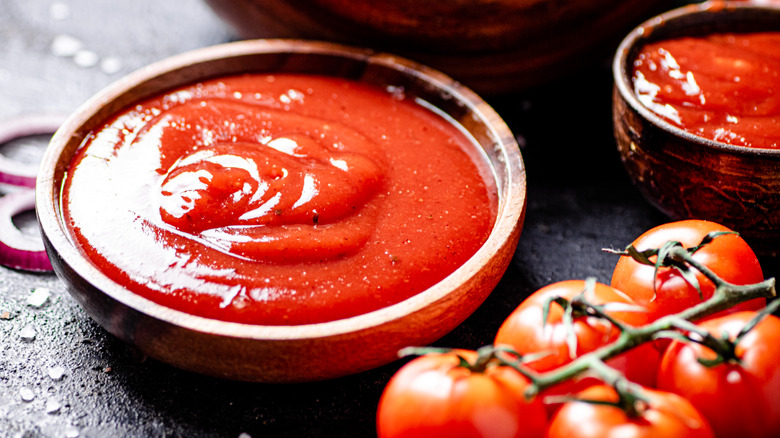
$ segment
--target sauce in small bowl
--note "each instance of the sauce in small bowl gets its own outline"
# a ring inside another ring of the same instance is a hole
[[[37,186],[37,209],[46,245],[56,272],[68,284],[68,290],[101,326],[151,356],[180,368],[231,379],[273,382],[321,380],[361,371],[392,361],[403,346],[428,344],[457,326],[487,297],[507,267],[517,243],[525,212],[525,172],[515,139],[494,111],[473,93],[440,73],[397,57],[332,44],[286,40],[265,40],[234,43],[200,50],[165,60],[125,77],[90,100],[67,121],[54,138],[44,158]],[[463,203],[463,196],[480,198],[476,203]],[[389,216],[390,225],[377,228]]]
[[[699,120],[721,119],[734,126],[735,116],[751,92],[748,83],[743,91],[745,99],[739,99],[739,92],[729,92],[721,82],[720,93],[706,94],[707,78],[697,79],[695,73],[677,68],[674,56],[663,51],[664,56],[654,62],[644,50],[667,41],[686,41],[728,37],[780,32],[780,6],[722,2],[708,2],[679,8],[653,18],[638,27],[623,40],[615,56],[613,67],[615,82],[613,97],[613,122],[619,153],[629,175],[645,197],[660,210],[675,220],[693,218],[712,220],[737,231],[761,254],[777,254],[780,250],[780,164],[780,149],[772,147],[772,137],[777,138],[777,131],[770,117],[760,123],[760,134],[747,141],[738,141],[743,134],[726,133],[728,127],[712,128],[691,122],[687,119],[678,121],[680,112],[695,112]],[[648,62],[655,63],[656,72],[673,69],[681,81],[674,83],[636,83],[646,78],[635,73],[645,71]],[[668,100],[653,99],[651,91],[654,85],[662,88],[661,93],[670,96]],[[724,135],[734,141],[727,142],[725,138],[705,135],[707,130]],[[683,102],[677,110],[670,104],[674,97]],[[746,143],[762,143],[763,147],[750,146]],[[773,72],[767,72],[770,83]],[[684,99],[695,99],[685,104]],[[708,59],[711,64],[718,60]]]
[[[647,43],[635,59],[632,79],[635,94],[645,106],[671,123],[695,135],[719,142],[739,146],[768,149],[780,149],[780,31],[752,33],[719,33],[698,37],[684,37]]]

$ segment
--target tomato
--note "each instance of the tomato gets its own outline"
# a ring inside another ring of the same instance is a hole
[[[780,436],[780,319],[770,315],[751,330],[736,343],[734,350],[735,359],[712,367],[707,367],[698,362],[697,358],[714,359],[715,352],[699,344],[674,341],[669,347],[663,357],[658,376],[658,387],[677,393],[690,400],[710,422],[719,438],[738,437],[744,438]],[[719,337],[725,332],[732,341],[756,312],[745,311],[712,319],[699,323],[701,328]]]
[[[567,341],[568,327],[564,320],[564,311],[562,306],[556,303],[550,303],[547,320],[543,322],[543,309],[546,302],[557,296],[570,300],[584,291],[586,282],[582,280],[568,280],[548,285],[535,292],[520,304],[501,325],[493,342],[497,345],[508,345],[522,355],[537,353],[550,353],[526,364],[532,369],[542,372],[548,371],[570,362],[572,358]],[[625,374],[628,379],[644,385],[652,386],[655,380],[657,365],[660,359],[658,351],[647,343],[611,359],[607,363]],[[599,318],[583,315],[574,317],[572,326],[576,335],[576,356],[581,356],[613,341],[620,335],[619,329],[609,322]],[[627,306],[636,305],[633,301],[621,292],[607,285],[596,283],[595,287],[585,295],[587,302],[596,305],[608,304],[606,312],[612,317],[629,325],[638,326],[647,322],[647,317],[643,311],[626,310]],[[589,384],[593,380],[581,380],[562,383],[550,389],[545,394],[557,394],[570,392]],[[612,310],[616,306],[622,306],[624,310]]]
[[[677,395],[669,392],[644,389],[648,402],[647,406],[641,407],[638,415],[630,416],[619,406],[573,401],[568,402],[551,418],[547,438],[670,438],[710,438],[714,437],[711,427],[691,403]],[[588,400],[598,400],[613,403],[618,402],[618,395],[612,387],[604,385],[594,385],[577,394],[577,399]]]
[[[458,350],[451,353],[434,353],[418,357],[406,364],[391,378],[380,399],[377,416],[377,430],[379,438],[410,437],[483,438],[544,437],[546,415],[544,407],[538,398],[526,402],[523,394],[529,384],[528,380],[510,366],[489,366],[483,371],[474,371],[460,365],[459,355],[473,363],[477,355],[474,351]]]
[[[636,417],[628,415],[622,408],[611,405],[589,403],[581,401],[571,401],[563,405],[550,421],[547,438],[671,438],[710,438],[714,437],[711,427],[701,415],[687,400],[673,393],[644,389],[649,402]],[[604,385],[592,386],[577,394],[577,398],[587,400],[598,400],[614,403],[619,400],[614,388]]]
[[[654,266],[644,265],[627,256],[622,256],[613,271],[611,285],[627,294],[638,303],[647,308],[650,322],[668,314],[677,313],[702,301],[696,288],[688,283],[676,269],[668,268],[660,268],[656,277]],[[708,268],[725,281],[740,285],[756,283],[765,280],[757,257],[745,241],[737,235],[721,235],[695,253],[693,258]],[[712,222],[700,220],[686,220],[661,225],[646,232],[633,242],[633,246],[640,251],[653,248],[658,248],[668,241],[678,241],[686,247],[697,246],[707,234],[714,231],[732,231],[724,226]],[[696,272],[703,299],[711,297],[714,291],[714,284],[700,273]],[[726,312],[761,309],[765,304],[765,299],[756,299],[741,304]]]

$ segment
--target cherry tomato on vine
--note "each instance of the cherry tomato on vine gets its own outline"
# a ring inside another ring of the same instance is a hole
[[[696,277],[700,286],[702,298],[696,288],[687,282],[676,269],[664,267],[660,268],[656,276],[655,267],[641,264],[627,256],[622,256],[615,267],[611,281],[611,285],[627,294],[638,303],[647,308],[650,322],[663,316],[681,311],[711,297],[715,289],[714,284],[697,271]],[[693,258],[708,268],[725,281],[739,285],[757,283],[765,280],[757,257],[745,241],[737,235],[722,235],[694,253]],[[678,241],[688,248],[697,246],[707,234],[714,231],[732,231],[726,227],[713,222],[701,220],[685,220],[661,225],[646,232],[633,242],[633,246],[641,251],[652,248],[658,248],[668,241]],[[733,312],[741,310],[756,310],[765,306],[765,299],[757,299],[740,304],[727,312]]]
[[[744,438],[766,438],[780,436],[780,319],[770,315],[750,330],[735,343],[730,343],[725,362],[708,367],[700,363],[698,359],[712,360],[718,356],[712,350],[700,344],[675,341],[670,345],[663,357],[658,376],[658,388],[674,392],[688,399],[709,421],[719,438],[737,437]],[[748,322],[755,316],[756,312],[745,311],[701,322],[698,326],[719,338],[725,333],[732,342]]]
[[[575,357],[588,353],[617,339],[621,331],[610,322],[596,317],[573,313],[572,324],[565,323],[563,306],[555,302],[550,303],[546,321],[543,314],[545,304],[555,297],[561,297],[569,301],[586,290],[586,280],[569,280],[551,284],[536,291],[520,304],[501,325],[494,340],[495,345],[509,345],[520,355],[547,354],[526,364],[529,368],[542,372],[549,371],[572,361],[568,337],[572,327],[576,338]],[[585,293],[584,298],[592,305],[606,305],[605,313],[619,321],[631,326],[638,326],[647,323],[647,316],[641,307],[637,311],[629,306],[639,307],[622,292],[601,283],[595,283],[595,287]],[[644,344],[607,361],[610,366],[624,373],[629,380],[648,386],[654,385],[660,353],[649,344]],[[592,379],[567,381],[545,391],[546,395],[572,392],[594,383]]]
[[[604,404],[597,404],[581,401],[571,401],[564,404],[550,420],[547,438],[714,438],[711,427],[696,409],[685,399],[675,394],[667,392],[645,389],[644,393],[649,403],[639,406],[637,415],[631,415],[619,406]],[[594,385],[577,394],[577,399],[617,403],[618,395],[612,387],[604,385]]]
[[[543,437],[546,424],[546,411],[539,398],[528,401],[524,398],[524,392],[529,384],[528,380],[512,367],[490,364],[482,370],[473,370],[463,364],[461,358],[474,365],[477,355],[475,351],[455,350],[447,353],[433,353],[418,357],[407,363],[391,378],[380,399],[377,415],[377,430],[379,438],[442,437],[471,437],[490,438]]]

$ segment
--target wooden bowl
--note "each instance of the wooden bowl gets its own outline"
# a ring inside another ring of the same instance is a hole
[[[407,0],[385,1],[363,0],[205,0],[209,5],[244,38],[263,38],[272,37],[316,39],[365,46],[400,54],[439,69],[477,91],[491,94],[524,89],[570,73],[601,58],[593,55],[610,43],[616,44],[622,34],[646,17],[661,11],[665,2],[638,0],[506,0]]]
[[[771,255],[780,251],[780,150],[761,149],[731,145],[699,137],[669,123],[644,106],[634,94],[631,78],[633,61],[643,45],[650,42],[684,36],[698,36],[721,32],[745,32],[780,31],[780,6],[752,6],[748,4],[710,2],[676,9],[649,20],[630,33],[620,45],[614,59],[613,124],[619,152],[628,174],[646,198],[656,207],[673,219],[699,218],[715,221],[739,232],[751,245],[757,253]]]
[[[202,49],[164,60],[131,74],[96,95],[68,119],[53,138],[45,154],[37,182],[37,211],[47,250],[57,274],[66,282],[68,289],[90,316],[107,330],[150,356],[180,368],[215,376],[246,381],[287,382],[326,379],[367,370],[394,360],[400,347],[429,344],[457,326],[483,302],[504,273],[515,250],[524,219],[526,203],[526,180],[523,162],[513,135],[497,114],[474,93],[436,71],[394,56],[327,43],[280,40],[260,40],[234,43]],[[442,110],[473,136],[477,150],[491,166],[499,197],[496,223],[483,247],[456,271],[428,289],[397,304],[351,318],[309,325],[269,326],[234,323],[198,317],[154,303],[124,289],[93,265],[73,242],[60,214],[60,190],[67,165],[87,134],[121,109],[171,88],[213,77],[248,72],[293,72],[342,77],[383,87],[402,86],[407,96],[421,98]]]

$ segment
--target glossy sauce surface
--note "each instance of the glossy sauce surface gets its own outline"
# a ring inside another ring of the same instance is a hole
[[[134,292],[159,303],[191,314],[229,321],[271,325],[316,323],[357,315],[396,303],[433,285],[463,264],[485,242],[495,220],[497,199],[491,175],[475,144],[454,124],[403,95],[402,90],[382,90],[340,79],[297,75],[248,75],[217,79],[178,89],[130,108],[113,118],[101,129],[91,133],[71,163],[63,188],[62,213],[75,241],[104,273]]]
[[[652,43],[644,47],[635,60],[633,80],[635,93],[644,105],[670,122],[698,136],[733,145],[772,149],[780,149],[780,32],[744,34],[715,34],[701,38],[682,38]]]

